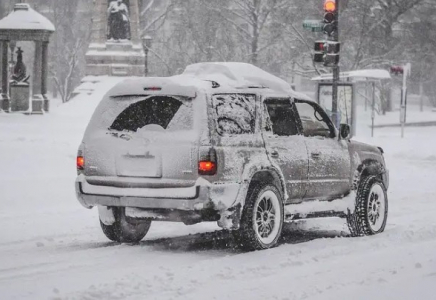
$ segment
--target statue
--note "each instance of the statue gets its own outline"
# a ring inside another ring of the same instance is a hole
[[[18,83],[22,82],[27,83],[28,79],[29,81],[30,75],[26,77],[26,67],[23,61],[23,52],[19,46],[17,52],[16,50],[17,56],[17,61],[14,68],[12,77],[13,83]]]
[[[108,37],[107,35],[108,40],[117,40],[115,41],[124,40],[131,40],[130,27],[130,22],[128,6],[126,5],[125,0],[116,0],[109,3],[108,14]]]

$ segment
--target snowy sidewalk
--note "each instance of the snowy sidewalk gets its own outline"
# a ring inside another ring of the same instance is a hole
[[[409,105],[406,115],[406,122],[408,127],[415,126],[436,126],[436,111],[431,107],[424,107],[424,111],[422,113],[418,105]],[[394,127],[401,126],[400,119],[400,113],[397,109],[396,111],[388,112],[384,115],[375,114],[375,128]],[[357,106],[357,117],[360,123],[366,122],[367,126],[371,126],[371,111],[369,107],[366,112],[363,106]]]

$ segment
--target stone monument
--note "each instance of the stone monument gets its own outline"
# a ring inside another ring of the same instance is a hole
[[[23,61],[23,50],[21,50],[21,47],[18,47],[18,50],[16,51],[17,55],[17,61],[14,67],[12,77],[13,82],[11,83],[25,83],[29,80],[30,76],[27,76],[27,70],[26,66]]]
[[[11,104],[10,109],[13,113],[15,111],[28,112],[30,107],[29,102],[30,92],[28,80],[30,79],[30,75],[27,75],[27,70],[26,66],[23,61],[23,50],[21,50],[21,47],[18,47],[17,54],[17,61],[13,69],[12,79],[10,82],[10,92]]]
[[[50,37],[55,31],[54,25],[46,18],[31,8],[29,4],[23,3],[19,3],[14,6],[14,10],[7,16],[0,20],[0,33],[1,59],[1,87],[2,93],[0,109],[6,112],[11,112],[15,109],[22,111],[22,105],[18,103],[11,106],[11,102],[17,101],[21,103],[27,101],[26,96],[24,91],[28,77],[26,74],[26,69],[22,61],[22,52],[18,54],[18,62],[21,55],[21,63],[15,65],[13,77],[9,75],[9,66],[8,61],[9,45],[18,41],[34,42],[35,47],[32,79],[30,83],[30,97],[31,104],[27,112],[34,114],[41,114],[49,111],[49,105],[50,101],[47,95],[48,63],[48,48]],[[15,91],[10,93],[9,90],[13,87],[14,82],[18,85]],[[12,79],[12,84],[9,80]]]
[[[86,56],[86,60],[87,66],[86,71],[87,75],[102,76],[106,75],[113,76],[142,76],[144,73],[145,55],[140,38],[139,27],[139,7],[138,0],[94,0],[91,41]]]

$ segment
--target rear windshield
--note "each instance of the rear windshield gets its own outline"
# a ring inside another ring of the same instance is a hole
[[[125,98],[112,98],[108,99],[98,107],[92,119],[93,126],[102,129],[107,129],[113,131],[124,131],[135,132],[149,128],[153,130],[157,127],[169,131],[190,130],[193,126],[193,115],[192,102],[172,97],[156,96],[138,100],[138,98],[131,97]]]

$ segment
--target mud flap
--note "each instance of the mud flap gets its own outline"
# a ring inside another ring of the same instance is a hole
[[[224,229],[231,230],[238,230],[240,226],[241,214],[242,210],[242,206],[240,203],[235,206],[221,213],[221,217],[219,221],[218,222],[218,226]]]
[[[113,210],[111,207],[102,206],[98,206],[99,217],[101,222],[105,225],[109,226],[114,224],[116,220],[114,215]]]

